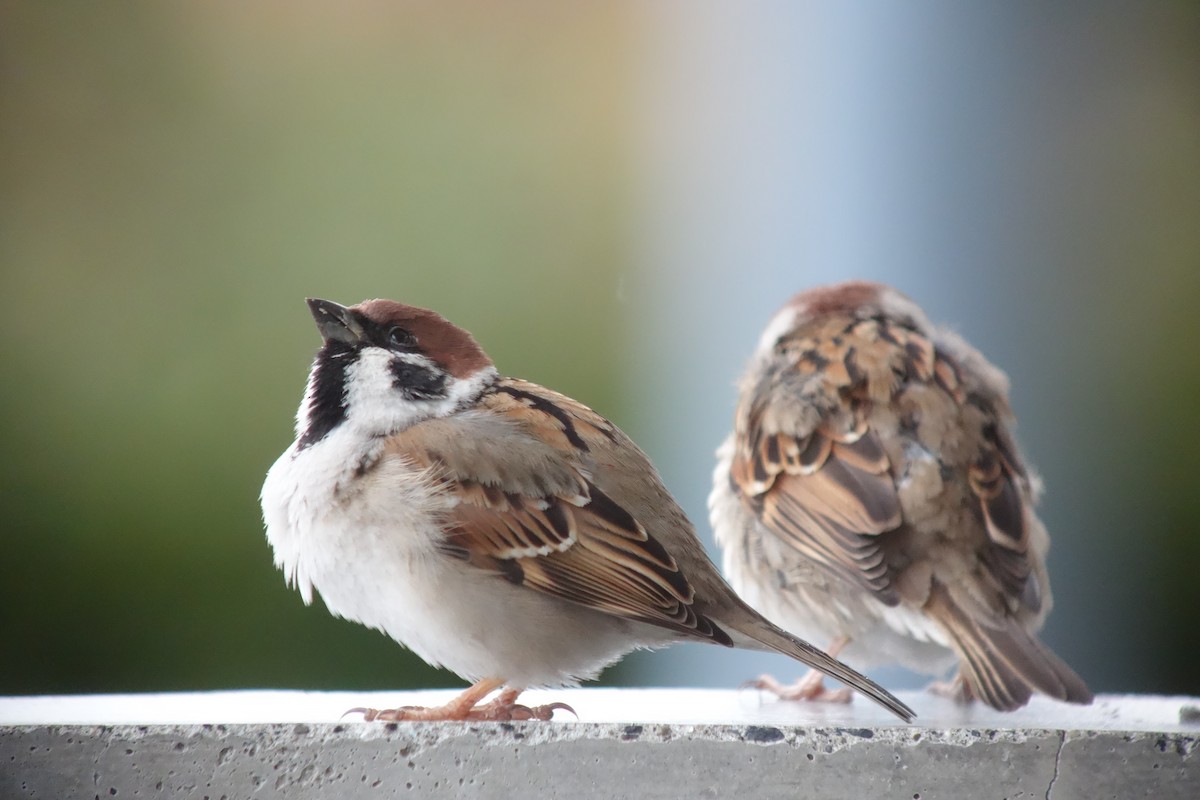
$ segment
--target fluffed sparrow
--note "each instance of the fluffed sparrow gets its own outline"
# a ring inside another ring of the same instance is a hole
[[[691,525],[641,451],[613,424],[582,404],[530,382],[502,377],[471,335],[432,311],[377,299],[349,308],[324,300],[307,301],[325,342],[314,362],[297,418],[296,439],[272,467],[261,490],[264,519],[276,562],[309,604],[316,588],[331,613],[379,629],[423,658],[475,683],[444,707],[364,710],[368,719],[548,719],[561,704],[530,708],[516,703],[523,688],[568,685],[588,679],[635,648],[654,648],[680,641],[697,641],[783,653],[845,681],[907,721],[913,712],[880,687],[824,653],[767,622],[736,596],[707,559]],[[503,689],[493,702],[482,702],[494,689]]]
[[[1068,702],[1089,703],[1093,696],[1080,678],[1035,637],[1052,606],[1045,561],[1050,538],[1033,510],[1041,485],[1024,463],[1015,443],[1006,376],[955,333],[932,326],[916,303],[889,287],[868,282],[850,282],[801,292],[772,318],[741,381],[733,432],[720,447],[709,508],[726,575],[745,600],[771,620],[797,635],[832,644],[830,652],[860,667],[893,662],[926,674],[940,674],[958,661],[956,681],[940,689],[962,699],[974,697],[1001,711],[1019,708],[1037,691]],[[820,674],[811,673],[789,688],[764,675],[755,684],[790,698],[849,700],[849,693],[825,691]]]

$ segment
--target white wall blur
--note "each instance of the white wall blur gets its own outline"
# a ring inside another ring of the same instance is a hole
[[[933,319],[956,327],[1011,375],[1022,443],[1049,487],[1042,509],[1053,539],[1050,567],[1057,604],[1044,638],[1099,689],[1153,684],[1153,669],[1138,653],[1166,624],[1153,596],[1151,513],[1130,482],[1131,472],[1149,480],[1156,463],[1138,463],[1134,399],[1107,400],[1120,378],[1115,358],[1133,359],[1162,333],[1144,319],[1162,296],[1194,288],[1200,223],[1199,64],[1195,15],[1178,4],[743,3],[677,2],[643,4],[637,117],[635,277],[630,279],[630,404],[641,416],[630,431],[649,453],[712,549],[705,505],[715,447],[728,429],[734,401],[732,385],[767,318],[791,293],[810,285],[860,276],[894,284],[921,303]],[[789,679],[797,670],[782,657],[704,652],[690,645],[636,660],[648,684],[732,685],[765,669]],[[888,685],[921,685],[925,679],[880,671]],[[1133,345],[1117,349],[1111,342],[1133,329]],[[1149,283],[1166,288],[1162,293],[1136,291]]]

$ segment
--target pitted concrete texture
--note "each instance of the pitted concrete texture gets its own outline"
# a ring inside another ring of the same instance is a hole
[[[573,704],[583,721],[496,723],[377,723],[321,721],[353,705],[437,704],[448,693],[323,693],[258,692],[175,695],[0,699],[0,798],[59,798],[452,797],[822,798],[896,797],[917,800],[972,797],[1099,798],[1200,798],[1200,725],[1188,719],[1189,698],[1102,697],[1085,709],[1041,701],[1011,716],[957,706],[922,693],[900,694],[921,716],[916,726],[891,721],[859,698],[850,706],[780,703],[749,692],[686,690],[590,690],[531,693],[531,703],[557,699]],[[307,714],[311,722],[268,720]],[[98,713],[119,724],[98,725]]]

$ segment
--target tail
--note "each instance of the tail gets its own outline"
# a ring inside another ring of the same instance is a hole
[[[915,716],[915,712],[900,700],[870,679],[809,643],[784,631],[755,614],[753,617],[735,624],[725,620],[725,626],[760,644],[762,648],[789,656],[847,685],[907,722],[911,722]]]
[[[997,627],[985,625],[964,611],[950,596],[945,587],[935,586],[925,609],[948,633],[960,660],[960,674],[966,689],[987,705],[1002,711],[1010,711],[1024,706],[1035,690],[1060,701],[1090,705],[1094,696],[1079,676],[1016,620],[1009,618]]]

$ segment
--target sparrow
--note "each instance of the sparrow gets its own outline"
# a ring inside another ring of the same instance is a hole
[[[1035,691],[1063,701],[1087,704],[1093,697],[1081,678],[1036,637],[1052,606],[1045,560],[1050,537],[1033,510],[1042,488],[1017,447],[1006,376],[953,331],[934,327],[914,301],[888,286],[856,281],[807,290],[795,296],[771,319],[741,381],[732,432],[719,448],[708,509],[728,580],[752,606],[788,631],[831,645],[829,651],[859,668],[893,662],[922,673],[940,675],[957,663],[955,679],[934,689],[964,701],[975,698],[1000,711],[1023,707]],[[766,675],[751,683],[786,698],[848,701],[849,692],[825,690],[821,674],[812,672],[789,687]]]
[[[550,719],[562,703],[531,708],[516,703],[525,688],[567,686],[589,679],[632,650],[692,641],[783,653],[854,687],[907,721],[914,712],[882,688],[811,645],[777,628],[739,599],[707,557],[691,525],[644,454],[612,422],[568,397],[524,380],[502,377],[472,335],[430,310],[377,299],[349,307],[313,298],[307,302],[324,341],[315,358],[296,420],[296,439],[269,470],[260,497],[273,560],[309,604],[316,590],[331,613],[382,631],[433,666],[444,666],[473,684],[445,706],[360,710],[368,720]]]

